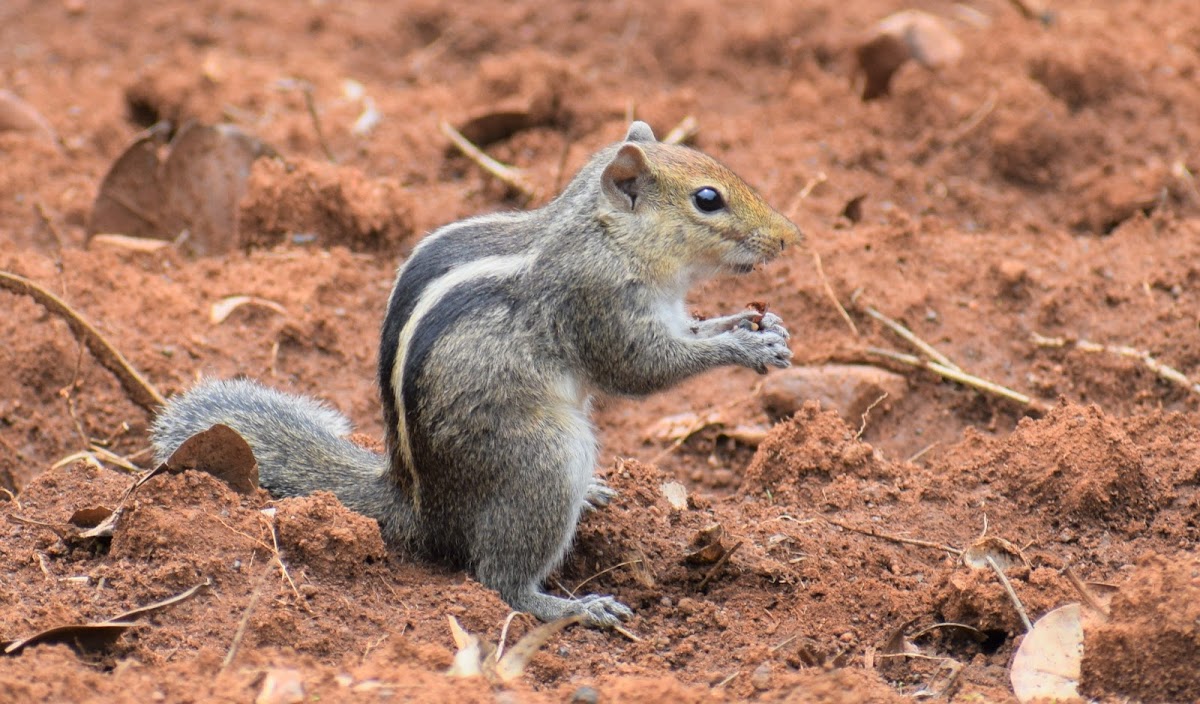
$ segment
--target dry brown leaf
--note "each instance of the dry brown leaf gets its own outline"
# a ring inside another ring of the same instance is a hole
[[[692,539],[692,546],[699,546],[699,549],[685,554],[684,560],[687,564],[698,565],[713,564],[719,561],[725,556],[727,549],[723,544],[724,532],[723,526],[719,523],[707,526],[696,533]]]
[[[1018,547],[1012,543],[999,537],[987,536],[978,539],[963,551],[962,560],[965,565],[976,570],[991,570],[988,560],[989,556],[1003,572],[1007,572],[1012,569],[1019,568],[1027,573],[1031,568],[1030,564]]]
[[[1053,610],[1038,619],[1033,628],[1023,639],[1012,662],[1010,676],[1015,695],[1022,704],[1037,699],[1070,702],[1082,701],[1078,692],[1083,650],[1082,610],[1077,602]]]
[[[258,469],[252,450],[243,438],[230,427],[218,424],[189,438],[172,454],[165,464],[168,470],[175,473],[193,469],[209,473],[223,481],[238,493],[251,493],[259,486]]]
[[[88,231],[91,236],[103,233],[173,241],[186,231],[186,249],[201,255],[229,251],[238,245],[237,226],[238,208],[252,164],[258,158],[276,154],[269,146],[231,125],[208,126],[191,124],[183,126],[171,141],[165,158],[159,157],[168,128],[157,126],[143,133],[118,157],[103,180],[94,203]]]
[[[514,646],[507,650],[495,665],[495,672],[500,682],[510,682],[523,674],[528,663],[536,652],[553,636],[567,627],[573,624],[582,622],[584,617],[580,614],[540,625],[522,637]]]
[[[866,77],[862,100],[871,100],[888,94],[892,77],[905,62],[912,59],[926,68],[933,69],[955,63],[963,53],[962,43],[944,21],[933,15],[917,10],[905,10],[886,17],[874,26],[865,40],[856,47],[855,52],[859,71]]]
[[[103,506],[96,506],[78,509],[73,513],[69,519],[69,523],[81,528],[94,528],[114,514],[113,510]]]
[[[135,620],[146,614],[177,603],[193,596],[201,589],[212,584],[210,578],[205,581],[179,594],[164,600],[131,610],[105,621],[82,624],[74,624],[51,628],[21,639],[0,642],[0,651],[5,655],[15,655],[28,646],[39,644],[61,643],[69,646],[79,653],[101,651],[111,646],[121,634],[134,625]]]

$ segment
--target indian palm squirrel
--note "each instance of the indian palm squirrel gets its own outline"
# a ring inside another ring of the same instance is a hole
[[[576,615],[593,626],[612,626],[632,612],[609,595],[563,598],[545,593],[541,585],[570,548],[582,510],[607,503],[614,494],[594,473],[598,450],[589,415],[593,393],[641,397],[718,366],[735,365],[760,371],[789,366],[788,333],[777,316],[750,310],[705,321],[691,318],[683,300],[694,281],[721,272],[744,273],[778,255],[787,242],[800,242],[801,232],[725,166],[689,147],[658,142],[648,124],[634,121],[623,141],[599,151],[552,202],[534,211],[483,215],[447,225],[426,236],[398,271],[382,328],[378,373],[386,432],[386,455],[376,454],[346,439],[352,428],[346,417],[315,399],[283,393],[246,380],[208,380],[169,401],[153,423],[152,440],[161,461],[189,437],[218,423],[232,427],[250,444],[259,465],[261,485],[278,498],[329,490],[348,508],[379,521],[385,539],[413,556],[468,569],[513,607],[546,621]]]

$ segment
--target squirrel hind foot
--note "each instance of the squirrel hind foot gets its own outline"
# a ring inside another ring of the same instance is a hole
[[[584,625],[599,628],[611,628],[634,615],[632,610],[611,596],[601,595],[590,595],[575,599],[557,597],[532,589],[519,598],[508,601],[514,609],[532,614],[540,620],[546,622],[578,616]]]

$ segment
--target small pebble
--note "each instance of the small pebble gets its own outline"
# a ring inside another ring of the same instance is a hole
[[[599,694],[597,690],[589,686],[582,686],[575,691],[571,696],[570,700],[571,704],[596,704],[599,700]]]
[[[757,690],[764,691],[770,688],[770,682],[772,671],[771,666],[769,662],[762,662],[753,672],[750,677],[751,685]]]

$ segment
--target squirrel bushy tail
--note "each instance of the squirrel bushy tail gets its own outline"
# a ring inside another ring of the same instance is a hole
[[[260,485],[276,497],[303,496],[317,490],[332,491],[347,508],[379,521],[386,540],[397,543],[408,543],[415,523],[409,503],[389,476],[387,456],[365,449],[346,438],[353,430],[347,417],[313,398],[281,392],[247,380],[207,380],[170,401],[154,421],[151,434],[158,462],[164,462],[186,439],[219,423],[231,427],[249,443],[258,464]]]

